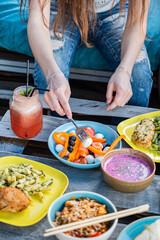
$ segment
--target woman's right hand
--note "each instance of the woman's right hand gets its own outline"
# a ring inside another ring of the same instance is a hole
[[[44,100],[48,105],[52,111],[56,111],[59,115],[63,116],[66,114],[67,117],[71,119],[72,115],[71,109],[69,104],[69,100],[71,93],[70,87],[68,82],[66,78],[64,77],[63,73],[55,73],[53,77],[49,80],[47,88],[51,90],[50,91],[45,93],[43,97]]]

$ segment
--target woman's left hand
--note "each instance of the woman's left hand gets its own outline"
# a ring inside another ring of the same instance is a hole
[[[108,111],[113,109],[118,106],[119,106],[123,107],[129,100],[132,96],[132,88],[130,83],[130,79],[129,75],[125,70],[121,68],[117,68],[117,69],[110,79],[108,83],[106,95],[107,102],[109,105],[106,110]],[[115,97],[113,96],[113,92],[116,92]]]

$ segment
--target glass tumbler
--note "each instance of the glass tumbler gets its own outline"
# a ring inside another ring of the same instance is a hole
[[[23,86],[16,88],[13,93],[13,96],[10,101],[10,111],[11,127],[14,133],[21,138],[27,139],[35,137],[41,130],[42,129],[43,121],[43,110],[42,105],[39,99],[39,94],[38,90],[34,91],[32,97],[28,96],[28,97],[22,95],[21,93],[26,90],[26,86]],[[29,86],[28,88],[29,88],[33,89],[34,88]]]

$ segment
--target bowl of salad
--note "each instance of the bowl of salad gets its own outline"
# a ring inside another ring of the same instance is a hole
[[[84,128],[88,135],[91,140],[91,145],[86,147],[84,143],[82,143],[74,131],[76,130],[74,126],[71,122],[60,126],[53,131],[51,133],[48,140],[48,144],[49,148],[53,155],[57,158],[62,162],[72,167],[78,168],[85,169],[95,168],[100,166],[102,158],[106,153],[114,148],[121,148],[122,145],[121,140],[124,136],[119,136],[113,129],[106,125],[100,123],[89,121],[76,121],[77,125]]]
[[[61,196],[52,203],[49,209],[48,214],[48,220],[51,227],[54,227],[65,224],[82,220],[93,217],[101,216],[108,213],[117,212],[116,208],[112,202],[107,198],[99,194],[93,192],[83,191],[76,191],[74,192],[67,193]],[[73,230],[69,232],[57,234],[56,237],[60,240],[76,240],[80,239],[84,240],[88,238],[91,240],[105,240],[109,238],[113,232],[116,227],[118,220],[116,219],[112,221],[85,227],[79,229]]]

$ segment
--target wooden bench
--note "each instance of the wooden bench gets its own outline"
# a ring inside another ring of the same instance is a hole
[[[34,68],[34,59],[31,57],[13,52],[0,48],[0,71],[3,72],[8,72],[17,73],[26,74],[26,62],[29,58],[30,62],[30,74],[33,74]],[[71,68],[71,70],[69,78],[71,79],[85,81],[99,82],[103,82],[106,83],[109,79],[111,76],[113,72],[112,71],[108,71],[85,69]]]
[[[73,113],[86,115],[103,116],[111,116],[127,118],[144,113],[150,112],[155,110],[151,108],[150,109],[146,108],[131,106],[127,105],[122,108],[117,108],[112,111],[107,112],[106,110],[107,104],[104,102],[82,99],[74,98],[70,98],[70,102]],[[23,74],[23,77],[26,73],[26,62],[29,58],[30,62],[30,74],[32,74],[34,70],[33,58],[29,57],[25,55],[14,53],[1,48],[0,51],[1,55],[0,56],[0,72],[4,77],[8,74]],[[106,83],[112,75],[112,71],[103,71],[84,69],[75,69],[71,68],[70,79],[85,81],[90,81],[95,82]],[[15,82],[16,76],[13,81],[10,76],[8,81],[1,76],[0,84],[1,82],[0,91],[0,100],[9,100],[13,94],[13,90],[16,86]],[[48,109],[48,106],[44,102],[41,95],[42,104],[43,103],[43,108]],[[26,83],[19,80],[20,85],[24,84]],[[87,114],[86,111],[86,106],[87,108]]]

